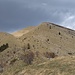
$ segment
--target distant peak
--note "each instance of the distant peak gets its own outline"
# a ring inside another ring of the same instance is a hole
[[[43,22],[40,24],[52,24],[49,22]]]
[[[50,22],[41,22],[43,23],[39,24],[39,27],[49,26],[52,25],[56,25]]]

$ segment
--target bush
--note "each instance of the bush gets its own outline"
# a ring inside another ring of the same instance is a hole
[[[48,58],[52,58],[56,57],[55,53],[51,52],[46,52],[45,51],[44,56]]]
[[[67,53],[70,55],[72,55],[72,53]]]
[[[4,44],[0,47],[0,52],[1,52],[8,48],[8,46],[9,48],[8,43]]]
[[[13,64],[18,60],[14,58],[14,60],[13,58],[10,62],[10,64],[14,65]]]
[[[50,39],[47,39],[47,43],[49,40]]]
[[[60,31],[59,34],[60,35],[61,35]]]
[[[27,47],[27,49],[30,49],[30,44],[28,42]]]
[[[49,28],[51,29],[51,25]]]
[[[21,58],[27,65],[32,64],[33,58],[34,60],[34,53],[31,51],[25,51],[25,54],[21,56]]]

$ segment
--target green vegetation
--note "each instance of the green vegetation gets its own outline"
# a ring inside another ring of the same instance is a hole
[[[8,46],[9,48],[8,43],[4,44],[0,47],[0,52],[1,52],[8,48]]]

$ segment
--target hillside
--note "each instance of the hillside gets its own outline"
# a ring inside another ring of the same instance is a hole
[[[74,75],[75,73],[75,67],[74,69],[75,63],[75,31],[71,29],[66,28],[52,23],[47,22],[43,22],[37,26],[28,27],[18,31],[14,32],[10,34],[5,32],[0,32],[0,75]]]
[[[61,26],[54,24],[45,22],[43,23],[38,26],[35,26],[37,27],[31,30],[31,31],[26,34],[25,34],[22,36],[18,38],[23,42],[25,47],[27,47],[28,42],[30,45],[30,49],[34,51],[41,51],[39,52],[49,51],[54,52],[56,54],[61,56],[62,55],[66,55],[70,54],[75,55],[75,31]]]
[[[69,57],[65,56],[66,57],[60,57],[52,59],[49,60],[49,59],[45,61],[39,60],[38,59],[35,63],[34,61],[33,64],[28,66],[24,65],[26,64],[21,61],[15,62],[13,65],[12,67],[12,65],[7,68],[5,68],[6,70],[0,75],[75,75],[75,66],[74,68],[75,64],[75,56],[67,56]],[[38,62],[40,63],[37,63]]]
[[[0,65],[4,66],[3,67],[7,65],[9,63],[10,63],[11,60],[18,57],[18,53],[20,52],[22,46],[23,45],[19,43],[22,43],[12,35],[8,33],[4,32],[0,32]]]
[[[36,27],[32,26],[30,26],[28,27],[23,29],[12,33],[12,35],[14,35],[16,37],[21,37],[22,35],[27,33],[31,31],[30,30],[34,29]]]

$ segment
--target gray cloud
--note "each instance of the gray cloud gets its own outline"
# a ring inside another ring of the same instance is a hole
[[[74,8],[75,4],[74,6],[75,1],[73,0],[60,0],[62,1],[58,0],[0,0],[0,31],[5,31],[10,32],[14,31],[18,29],[24,28],[29,25],[36,25],[42,22],[47,21],[53,22],[59,24],[66,26],[66,27],[75,28],[75,21],[74,23],[75,16],[75,12]]]

